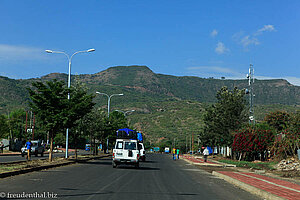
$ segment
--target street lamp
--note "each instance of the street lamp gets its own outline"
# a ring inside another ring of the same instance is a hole
[[[108,98],[108,116],[109,118],[110,106],[110,100],[112,96],[123,96],[124,94],[123,93],[119,94],[114,94],[110,95],[110,96],[105,93],[95,92],[98,94],[102,95],[106,95]]]
[[[95,49],[87,49],[89,50],[79,51],[78,51],[74,53],[70,56],[66,53],[61,51],[45,50],[47,53],[55,53],[64,54],[68,59],[69,66],[68,77],[68,88],[70,88],[71,82],[71,63],[73,56],[79,53],[86,53],[95,51]],[[65,158],[68,158],[68,134],[69,130],[67,127],[66,134],[66,151]],[[70,93],[68,93],[68,101],[70,98]]]
[[[113,94],[109,96],[109,95],[105,93],[101,93],[96,91],[96,94],[105,95],[108,97],[108,117],[109,119],[110,105],[110,100],[112,96],[123,96],[124,94],[123,93],[119,94]],[[109,150],[108,148],[109,144],[109,139],[107,139],[107,154]]]
[[[124,116],[126,116],[126,114],[130,112],[134,112],[136,110],[121,111],[123,110],[116,110],[114,111],[121,112],[125,115]]]

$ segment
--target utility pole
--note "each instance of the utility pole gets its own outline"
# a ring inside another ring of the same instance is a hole
[[[192,153],[193,155],[194,147],[194,133],[192,133]]]
[[[249,88],[248,95],[249,93],[249,107],[250,105],[249,112],[249,124],[255,124],[254,113],[254,109],[253,107],[254,103],[254,99],[255,95],[254,94],[254,90],[253,85],[255,80],[254,77],[254,69],[252,64],[250,64],[249,70],[249,74],[247,76]]]
[[[188,153],[188,136],[186,136],[186,153]]]
[[[174,148],[176,148],[176,138],[174,138]]]
[[[192,137],[190,135],[190,150],[192,153]]]

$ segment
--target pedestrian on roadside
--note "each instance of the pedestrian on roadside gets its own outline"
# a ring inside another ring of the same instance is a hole
[[[179,155],[180,151],[178,148],[176,154],[177,152],[177,159],[179,159]]]
[[[1,140],[0,147],[0,153],[3,153],[4,145],[2,141]]]
[[[30,141],[27,141],[25,145],[27,150],[27,159],[29,162],[30,158],[31,148],[32,146],[31,139],[28,140]]]
[[[207,158],[209,154],[209,151],[207,147],[206,147],[204,151],[203,152],[204,158],[204,162],[207,162]]]
[[[173,160],[176,160],[176,150],[177,149],[173,148]]]

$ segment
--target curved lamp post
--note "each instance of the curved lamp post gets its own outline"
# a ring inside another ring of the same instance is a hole
[[[110,95],[110,96],[105,93],[96,92],[96,94],[105,95],[108,97],[108,116],[109,118],[110,108],[110,100],[112,96],[123,96],[124,94],[123,93],[119,94],[114,94]]]
[[[121,111],[123,110],[116,110],[114,111],[121,112],[125,115],[124,116],[126,116],[126,114],[130,112],[134,112],[136,110]]]
[[[96,94],[104,95],[108,97],[108,117],[109,119],[110,105],[110,100],[112,96],[123,96],[124,94],[123,93],[119,94],[113,94],[109,96],[108,94],[99,92],[96,91]],[[109,151],[108,147],[109,145],[109,139],[107,139],[107,154]]]
[[[95,49],[87,49],[89,50],[79,51],[78,51],[74,53],[70,56],[66,53],[61,51],[45,50],[47,53],[53,53],[64,54],[68,59],[69,68],[68,75],[68,88],[70,88],[71,82],[71,64],[73,56],[79,53],[86,53],[95,51]],[[66,134],[66,151],[65,158],[68,158],[68,134],[69,130],[67,127]],[[70,95],[68,92],[68,99],[70,99]]]

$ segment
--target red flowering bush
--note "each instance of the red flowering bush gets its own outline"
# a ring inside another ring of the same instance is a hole
[[[282,159],[291,156],[295,157],[297,153],[297,150],[300,149],[300,130],[298,129],[299,130],[294,129],[294,130],[287,129],[283,131],[282,132],[282,139],[280,140],[275,141],[271,150],[272,150],[272,154],[277,158]]]
[[[274,134],[269,130],[264,130],[252,128],[250,127],[251,128],[236,131],[234,135],[234,139],[232,147],[233,151],[242,154],[249,154],[262,153],[264,152],[273,144],[274,140]]]

